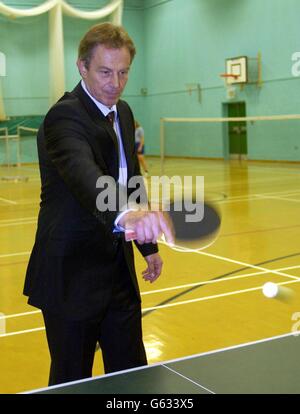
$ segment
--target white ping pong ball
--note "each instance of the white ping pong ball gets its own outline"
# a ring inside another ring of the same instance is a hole
[[[268,282],[263,285],[262,291],[265,297],[272,298],[276,297],[279,291],[279,288],[277,284],[270,282]]]

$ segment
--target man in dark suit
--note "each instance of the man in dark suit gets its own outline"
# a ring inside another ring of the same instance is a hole
[[[173,242],[172,228],[167,216],[160,212],[148,211],[137,204],[133,209],[119,203],[115,209],[106,210],[97,204],[98,197],[105,188],[99,189],[99,179],[110,177],[111,189],[118,201],[121,190],[127,194],[127,182],[132,177],[141,175],[134,147],[134,117],[127,103],[119,99],[128,79],[129,70],[135,54],[134,44],[124,29],[106,22],[92,27],[81,40],[77,64],[82,80],[71,93],[66,93],[48,112],[38,134],[38,148],[41,180],[42,184],[40,209],[35,242],[29,262],[25,281],[24,294],[29,296],[28,303],[42,309],[51,358],[50,385],[91,376],[96,343],[101,345],[105,372],[111,372],[147,364],[147,359],[142,338],[141,317],[141,301],[135,270],[132,244],[124,238],[124,230],[134,231],[137,246],[148,264],[142,276],[147,281],[154,282],[161,273],[162,264],[156,242],[163,232],[168,241]]]

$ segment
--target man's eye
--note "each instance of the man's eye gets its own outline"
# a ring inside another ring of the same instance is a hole
[[[100,73],[105,76],[107,76],[111,73],[107,70],[101,70]]]

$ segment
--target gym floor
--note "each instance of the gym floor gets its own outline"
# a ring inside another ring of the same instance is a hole
[[[165,175],[200,175],[205,177],[205,195],[219,204],[222,214],[222,226],[219,237],[213,245],[202,251],[190,253],[177,252],[168,247],[162,245],[160,249],[164,264],[163,275],[152,285],[146,284],[140,276],[145,264],[142,257],[136,253],[136,265],[142,294],[144,337],[149,363],[160,362],[288,333],[297,329],[300,312],[300,249],[299,245],[300,223],[299,207],[300,199],[299,179],[300,171],[299,164],[288,163],[185,159],[167,159],[165,165]],[[0,393],[15,393],[46,386],[48,381],[49,357],[42,317],[39,311],[27,304],[27,299],[22,294],[25,271],[34,239],[39,206],[40,178],[37,164],[18,167],[0,167],[0,279],[1,283],[0,300],[0,367]],[[289,301],[265,298],[260,288],[268,281],[282,283],[294,293]],[[159,159],[148,157],[151,175],[160,175]],[[100,352],[96,351],[94,374],[99,376],[103,371]]]

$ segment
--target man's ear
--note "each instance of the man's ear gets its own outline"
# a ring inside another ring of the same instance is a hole
[[[78,59],[76,63],[80,74],[83,79],[86,77],[87,73],[86,62],[80,59]]]

